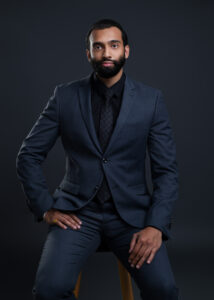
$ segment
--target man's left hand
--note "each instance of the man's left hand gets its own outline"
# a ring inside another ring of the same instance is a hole
[[[156,228],[149,226],[148,226],[136,233],[134,233],[131,241],[130,246],[129,253],[131,253],[128,260],[133,267],[136,266],[136,268],[140,268],[146,259],[147,259],[147,263],[151,263],[157,251],[160,247],[162,242],[162,231]]]

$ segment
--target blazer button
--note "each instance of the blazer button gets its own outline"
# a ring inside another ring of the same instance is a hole
[[[105,164],[108,160],[105,158],[102,159]]]

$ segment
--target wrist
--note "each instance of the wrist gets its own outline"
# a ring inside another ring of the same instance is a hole
[[[160,233],[161,234],[162,234],[162,230],[161,229],[154,226],[146,226],[147,228],[151,228],[156,231]]]

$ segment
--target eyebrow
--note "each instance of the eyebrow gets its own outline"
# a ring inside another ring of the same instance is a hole
[[[107,43],[121,43],[121,41],[117,40],[111,40]],[[95,42],[91,45],[93,46],[98,45],[103,45],[103,43],[98,41],[99,42]]]

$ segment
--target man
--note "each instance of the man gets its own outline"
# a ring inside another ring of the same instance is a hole
[[[178,194],[178,175],[175,144],[167,110],[161,91],[132,79],[124,73],[123,67],[130,51],[127,35],[121,25],[114,20],[104,19],[93,24],[86,37],[86,55],[94,70],[88,77],[57,86],[53,95],[23,143],[17,157],[17,172],[28,200],[28,206],[38,221],[45,220],[49,225],[49,230],[37,272],[33,292],[36,300],[48,300],[75,299],[73,292],[78,275],[85,261],[99,246],[102,238],[131,274],[138,286],[143,300],[171,300],[178,299],[178,291],[168,257],[165,241],[171,238],[170,233],[173,206]],[[41,164],[60,135],[66,155],[66,174],[53,195],[49,194],[45,179],[41,168]],[[146,146],[150,156],[152,176],[154,189],[152,195],[149,194],[145,178],[145,164]]]

